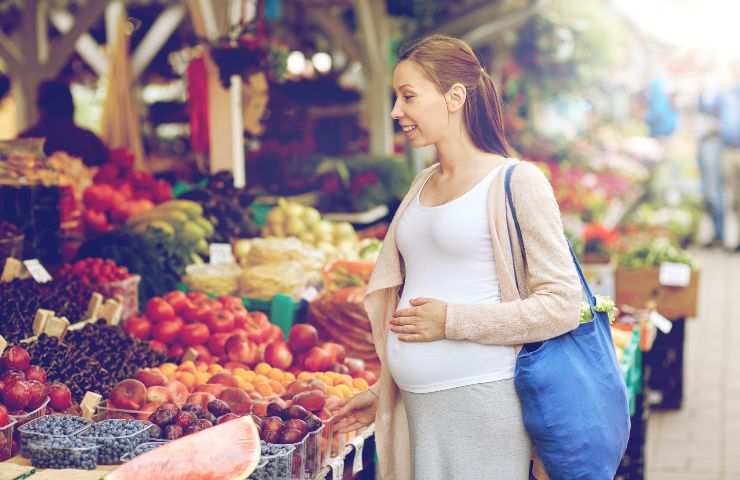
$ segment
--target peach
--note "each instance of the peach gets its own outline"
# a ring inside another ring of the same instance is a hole
[[[164,386],[167,382],[167,378],[165,374],[161,371],[157,369],[151,368],[143,368],[136,373],[135,378],[143,383],[147,387],[160,386]]]
[[[152,386],[147,388],[147,401],[151,403],[160,403],[158,404],[166,403],[171,401],[171,395],[170,391],[167,387],[161,386]]]
[[[131,410],[139,410],[145,403],[147,399],[147,387],[141,381],[134,379],[127,379],[118,383],[110,393],[110,400],[116,408]]]
[[[311,391],[300,393],[293,397],[293,402],[312,412],[320,412],[326,403],[326,397],[324,392],[317,390],[311,390]]]
[[[221,384],[204,384],[206,385],[201,385],[196,388],[195,392],[203,392],[210,393],[216,397],[227,387]]]
[[[193,390],[196,384],[196,374],[189,371],[183,371],[175,373],[175,380],[179,381],[187,387],[189,391]]]
[[[241,362],[247,365],[253,365],[259,362],[261,354],[256,344],[238,335],[233,335],[228,338],[225,344],[225,350],[229,360],[236,362]]]
[[[166,386],[170,393],[172,402],[179,406],[180,405],[184,404],[186,400],[190,393],[188,389],[184,384],[177,380],[170,380]]]
[[[230,373],[216,373],[209,379],[208,384],[218,384],[223,385],[227,387],[237,387],[238,383],[237,379]]]
[[[227,403],[231,409],[232,412],[238,415],[243,415],[251,412],[252,408],[252,401],[248,395],[242,390],[238,388],[228,387],[217,397],[221,400]]]
[[[188,397],[186,403],[201,406],[205,410],[207,410],[208,403],[218,398],[214,395],[207,392],[195,392]]]

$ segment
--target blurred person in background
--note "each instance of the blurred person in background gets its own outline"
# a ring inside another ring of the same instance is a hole
[[[11,94],[12,83],[10,77],[0,71],[0,140],[6,140],[15,138],[17,134],[16,125],[16,112],[15,103]]]
[[[719,91],[701,96],[701,110],[717,118],[718,124],[719,147],[713,147],[709,144],[704,145],[704,153],[711,155],[717,155],[715,149],[719,149],[720,160],[711,160],[707,163],[721,163],[721,173],[713,173],[712,176],[724,175],[726,189],[732,200],[729,204],[733,209],[736,225],[740,223],[740,61],[736,61],[732,69],[732,81],[729,87]],[[722,214],[724,219],[724,207],[722,207]],[[721,230],[724,235],[725,226]],[[700,145],[700,156],[701,154],[702,145]]]
[[[18,135],[22,137],[45,138],[44,151],[48,156],[57,151],[63,151],[73,156],[81,158],[87,166],[99,166],[106,162],[108,154],[108,150],[104,143],[91,131],[78,127],[74,121],[74,104],[69,85],[63,81],[51,80],[42,83],[39,87],[37,99],[37,104],[40,118],[36,124]]]
[[[725,188],[722,164],[722,151],[723,147],[716,118],[705,115],[701,117],[700,134],[697,147],[697,162],[700,174],[701,188],[704,204],[713,226],[713,235],[711,240],[704,245],[708,247],[723,246],[725,238]],[[705,97],[700,95],[700,111],[704,112],[703,103]]]

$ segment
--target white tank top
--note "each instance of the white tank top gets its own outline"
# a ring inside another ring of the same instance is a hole
[[[422,206],[419,199],[422,188],[399,220],[397,232],[397,246],[404,260],[406,271],[405,281],[398,308],[407,308],[411,298],[424,297],[438,299],[446,303],[469,304],[488,304],[501,302],[488,218],[488,195],[493,179],[500,167],[492,171],[471,189],[456,199],[435,207]],[[431,342],[401,342],[395,333],[389,331],[387,342],[388,367],[400,389],[414,393],[426,393],[475,384],[513,378],[515,365],[515,348],[507,346],[485,345],[467,341],[443,340]]]

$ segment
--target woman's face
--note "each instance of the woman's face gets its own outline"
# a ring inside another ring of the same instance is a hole
[[[436,85],[426,76],[421,68],[414,61],[404,60],[395,67],[393,78],[393,85],[397,98],[392,110],[391,115],[394,120],[398,120],[403,132],[410,141],[413,147],[417,148],[437,143],[444,137],[449,127],[449,118],[447,105],[444,95],[438,91]]]

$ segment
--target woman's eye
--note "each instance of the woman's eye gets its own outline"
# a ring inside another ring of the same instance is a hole
[[[403,97],[406,101],[407,101],[413,98],[413,96],[411,96],[407,95]]]

